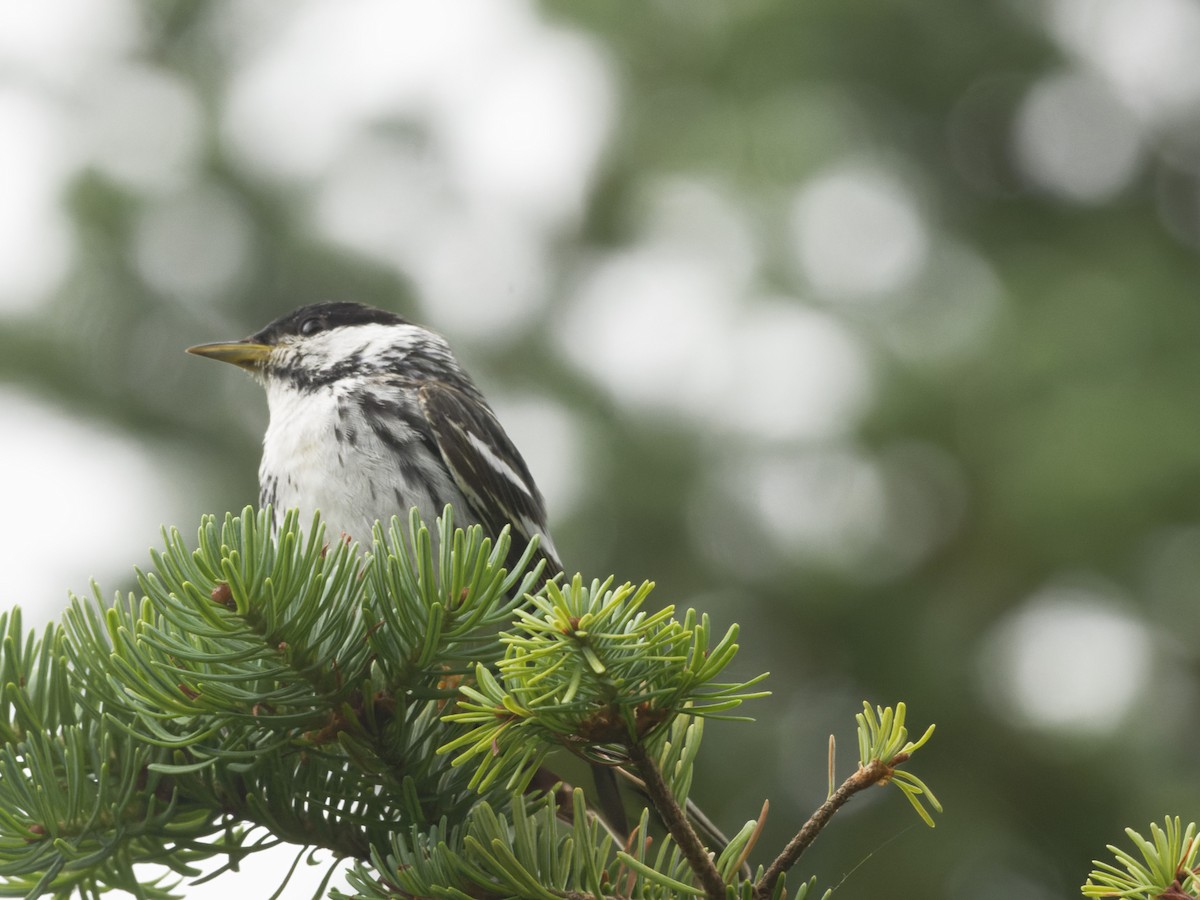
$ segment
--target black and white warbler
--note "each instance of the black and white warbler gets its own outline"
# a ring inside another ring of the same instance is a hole
[[[327,528],[369,546],[373,524],[417,508],[423,520],[431,523],[449,503],[460,526],[480,525],[492,537],[511,524],[514,556],[518,558],[534,535],[539,535],[538,558],[545,560],[547,577],[563,569],[547,531],[545,502],[525,462],[483,396],[459,364],[444,338],[391,312],[351,302],[325,302],[304,307],[278,319],[242,341],[194,345],[187,352],[237,365],[251,373],[266,389],[270,415],[259,472],[261,505],[271,504],[279,518],[286,509],[298,508],[306,518],[319,510]]]
[[[450,503],[458,525],[480,524],[491,537],[510,524],[513,534],[510,562],[521,557],[534,535],[539,535],[538,557],[546,562],[544,577],[556,576],[563,569],[547,531],[545,503],[528,467],[478,388],[463,370],[442,337],[391,312],[350,302],[327,302],[306,306],[282,317],[242,341],[201,344],[187,352],[237,365],[252,374],[266,389],[270,415],[259,472],[261,505],[271,504],[278,519],[291,507],[308,517],[318,510],[327,528],[368,546],[374,524],[417,508],[424,521],[431,522]],[[624,832],[624,814],[612,769],[594,765],[598,799],[610,828]]]

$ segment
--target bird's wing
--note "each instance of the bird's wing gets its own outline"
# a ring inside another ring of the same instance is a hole
[[[547,560],[547,577],[556,574],[562,569],[547,532],[544,501],[525,462],[497,419],[485,403],[446,383],[433,381],[424,383],[418,391],[419,406],[428,422],[442,458],[471,507],[471,511],[489,534],[495,535],[506,525],[512,525],[514,558],[520,556],[532,536],[540,533],[539,555]]]

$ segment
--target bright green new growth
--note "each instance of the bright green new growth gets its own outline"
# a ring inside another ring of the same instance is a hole
[[[925,823],[932,828],[935,824],[931,814],[925,805],[940,813],[942,809],[941,804],[921,779],[907,771],[896,767],[906,760],[932,737],[935,727],[931,724],[917,742],[909,741],[907,729],[904,724],[906,716],[906,706],[902,701],[894,708],[874,708],[864,701],[864,712],[857,715],[860,758],[860,766],[865,767],[874,762],[882,762],[892,769],[890,779],[902,792]]]
[[[518,610],[518,629],[500,636],[505,649],[495,677],[482,665],[477,668],[475,686],[463,686],[464,699],[448,720],[473,726],[468,733],[442,747],[443,752],[458,751],[454,765],[474,762],[478,766],[472,783],[486,787],[507,771],[509,788],[523,788],[552,747],[562,745],[598,761],[624,760],[624,748],[636,740],[654,744],[677,715],[714,716],[762,694],[745,690],[766,675],[743,684],[717,684],[714,680],[737,653],[735,626],[713,645],[709,621],[689,609],[681,623],[673,618],[673,606],[648,615],[641,608],[653,585],[609,587],[610,582],[594,582],[586,588],[578,575],[565,590],[552,583],[525,608]]]
[[[539,585],[532,544],[510,572],[508,530],[490,542],[478,527],[456,531],[448,508],[433,534],[416,518],[376,528],[370,552],[325,537],[318,521],[305,533],[290,513],[272,537],[270,510],[242,515],[203,519],[194,550],[173,530],[147,572],[137,572],[141,596],[74,598],[61,625],[27,636],[17,610],[0,618],[0,896],[96,896],[115,887],[152,900],[176,896],[177,877],[147,881],[137,866],[154,862],[183,877],[197,877],[202,860],[224,860],[220,874],[254,851],[286,842],[354,861],[347,878],[359,897],[672,897],[805,898],[813,882],[786,889],[784,875],[795,854],[748,878],[746,860],[762,830],[753,819],[710,858],[681,817],[706,719],[726,719],[756,684],[716,681],[736,653],[736,627],[717,637],[705,616],[642,609],[652,585],[611,587],[608,582]],[[670,834],[645,809],[624,847],[617,847],[588,810],[584,789],[544,796],[521,793],[539,765],[563,748],[592,760],[621,765],[660,789],[646,791]],[[889,751],[889,766],[924,742],[905,742],[902,709],[882,711],[869,744]],[[923,815],[921,782],[890,772]]]
[[[1134,900],[1154,900],[1158,898],[1200,897],[1200,877],[1197,873],[1197,858],[1200,854],[1200,839],[1194,821],[1182,829],[1180,817],[1168,818],[1161,829],[1155,822],[1150,825],[1151,837],[1149,841],[1133,829],[1126,829],[1126,833],[1140,851],[1141,859],[1113,845],[1107,847],[1120,865],[1114,865],[1098,860],[1093,861],[1095,868],[1081,889],[1084,897],[1119,897]]]

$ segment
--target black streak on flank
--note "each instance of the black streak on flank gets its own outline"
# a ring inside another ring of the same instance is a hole
[[[435,459],[440,455],[437,444],[423,416],[401,403],[387,401],[374,393],[366,393],[360,401],[361,416],[381,443],[396,452],[398,461],[406,460],[411,452],[413,442],[418,440]]]
[[[381,443],[396,453],[402,455],[407,452],[411,438],[411,431],[399,431],[390,423],[377,418],[371,418],[369,424],[371,429]]]
[[[271,506],[274,507],[276,503],[278,491],[277,490],[278,479],[274,476],[268,476],[262,484],[260,491],[260,498],[259,502],[261,507]]]
[[[343,443],[352,448],[358,445],[359,431],[355,423],[356,418],[354,405],[349,399],[346,393],[340,391],[337,400],[337,423],[334,427],[334,436],[339,443]]]

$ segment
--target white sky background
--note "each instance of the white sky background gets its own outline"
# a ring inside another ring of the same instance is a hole
[[[578,226],[621,111],[623,84],[602,46],[589,36],[543,21],[525,0],[399,3],[388,0],[230,0],[213,6],[211,26],[229,48],[219,140],[244,173],[293,191],[312,234],[402,272],[416,285],[425,322],[447,333],[468,360],[471,346],[514,338],[531,321],[549,315],[564,357],[636,415],[674,417],[729,440],[738,458],[717,457],[693,504],[695,540],[725,550],[725,563],[750,579],[798,557],[875,578],[896,577],[924,560],[947,534],[921,510],[970,502],[955,463],[937,448],[906,445],[875,457],[854,444],[855,429],[876,401],[878,348],[935,366],[977,347],[1006,298],[986,258],[942,234],[917,182],[874,147],[849,147],[785,192],[770,215],[784,227],[772,251],[757,212],[717,178],[681,173],[646,177],[636,240],[552,280],[555,241]],[[133,247],[135,264],[148,285],[183,304],[212,304],[235,286],[255,248],[246,212],[199,169],[205,110],[189,84],[138,57],[146,38],[131,0],[39,0],[0,4],[0,317],[38,316],[78,260],[78,241],[61,203],[70,177],[89,166],[146,201]],[[20,603],[45,621],[94,576],[107,588],[118,583],[189,505],[175,490],[165,451],[57,410],[26,390],[0,385],[3,456],[0,603]],[[1121,191],[1145,164],[1147,135],[1200,96],[1193,37],[1200,35],[1200,11],[1190,0],[1057,0],[1043,23],[1071,61],[1033,86],[1014,125],[1013,154],[1031,186],[1074,203],[1099,203]],[[1097,644],[1081,638],[1070,671],[1036,666],[1046,651],[1026,634],[1096,628],[1109,681],[1142,684],[1144,626],[1112,612],[1107,596],[1038,593],[993,642],[988,672],[1013,686],[996,704],[1037,728],[1108,729],[1137,700],[1138,691],[1105,694],[1079,675]],[[570,411],[539,397],[499,398],[496,403],[560,517],[577,503],[585,428]],[[713,533],[714,512],[734,504],[771,527],[769,546],[728,549],[728,536]],[[431,136],[431,151],[417,154],[371,131],[384,117],[417,121]],[[759,277],[770,252],[782,253],[793,281],[783,293],[763,294]],[[1075,718],[1037,706],[1031,680],[1055,680]],[[48,533],[82,550],[66,565],[46,551]],[[239,894],[265,896],[284,863],[274,859],[258,892],[240,875]],[[220,881],[188,893],[200,899],[229,892]],[[1113,672],[1123,658],[1136,660],[1134,671]],[[551,284],[569,285],[551,306]]]

